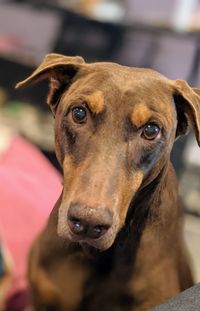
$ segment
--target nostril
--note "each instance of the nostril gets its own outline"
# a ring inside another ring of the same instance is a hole
[[[103,225],[97,225],[95,226],[91,228],[90,227],[89,234],[90,238],[96,239],[100,237],[104,234],[106,233],[106,232],[109,228],[109,226]]]
[[[69,222],[69,226],[71,230],[74,234],[82,234],[84,232],[85,228],[81,220],[80,220],[76,218],[71,218],[70,220],[69,218],[68,224]]]
[[[97,233],[97,234],[101,234],[104,229],[102,226],[95,226],[93,229],[93,231]]]

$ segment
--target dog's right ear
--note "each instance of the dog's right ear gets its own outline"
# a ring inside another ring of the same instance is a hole
[[[49,79],[50,83],[50,89],[48,97],[47,102],[51,109],[54,115],[55,115],[58,104],[60,97],[65,89],[71,84],[73,78],[77,73],[81,67],[85,62],[83,58],[78,56],[74,57],[70,57],[54,53],[46,55],[46,56],[40,66],[26,79],[16,84],[16,89],[45,79]]]

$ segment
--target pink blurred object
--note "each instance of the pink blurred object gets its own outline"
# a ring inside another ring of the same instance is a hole
[[[0,52],[5,53],[13,52],[13,50],[19,50],[23,48],[22,42],[19,40],[21,39],[14,36],[5,36],[0,34]]]
[[[22,291],[26,289],[26,271],[27,257],[29,250],[31,244],[44,225],[53,207],[61,192],[61,176],[39,151],[32,145],[21,138],[16,136],[12,139],[10,144],[6,151],[0,155],[0,231],[3,235],[4,241],[11,254],[14,265],[14,273],[10,295]]]

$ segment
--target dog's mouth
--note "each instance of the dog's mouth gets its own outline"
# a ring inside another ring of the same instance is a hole
[[[88,246],[100,251],[104,251],[110,248],[114,242],[116,236],[117,235],[113,234],[113,230],[111,228],[110,232],[107,232],[105,236],[100,237],[96,239],[91,239],[87,238],[81,239],[76,239],[78,238],[72,235],[71,237],[71,241],[73,242],[77,242],[79,243],[84,247],[88,247]]]

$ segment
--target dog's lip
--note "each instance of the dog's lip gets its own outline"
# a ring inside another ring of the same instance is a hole
[[[111,246],[107,247],[104,245],[104,241],[105,237],[103,236],[102,236],[96,239],[92,239],[85,237],[81,237],[72,233],[73,232],[68,231],[65,235],[65,239],[66,237],[70,242],[75,243],[77,243],[83,246],[87,246],[86,245],[98,250],[101,251],[107,250]]]
[[[94,243],[99,241],[103,239],[103,236],[102,236],[98,238],[92,239],[85,237],[81,237],[80,239],[80,236],[72,233],[70,230],[67,235],[68,238],[72,241],[77,242],[90,244],[90,241],[92,244],[92,242]]]

